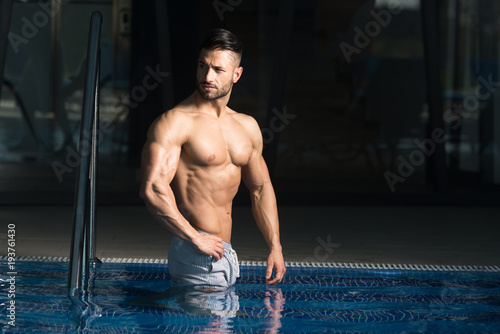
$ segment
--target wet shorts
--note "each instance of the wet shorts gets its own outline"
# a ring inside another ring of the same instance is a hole
[[[171,241],[168,256],[168,267],[171,278],[172,286],[181,287],[186,287],[191,286],[213,288],[226,288],[235,284],[237,276],[239,278],[239,267],[237,255],[230,244],[224,241],[224,257],[217,262],[212,256],[203,254],[194,249],[190,243],[174,235]],[[204,232],[199,232],[203,234],[209,234]]]

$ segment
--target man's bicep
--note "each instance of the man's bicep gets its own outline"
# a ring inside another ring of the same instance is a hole
[[[270,179],[268,171],[267,166],[262,155],[254,152],[257,156],[252,157],[251,162],[242,168],[242,174],[243,180],[246,186],[250,191],[259,189]]]
[[[141,161],[142,177],[142,182],[144,186],[147,183],[152,183],[159,181],[170,183],[174,176],[178,165],[180,153],[180,148],[175,145],[163,145],[155,141],[148,141],[145,145],[143,149]]]
[[[143,181],[160,178],[165,179],[169,182],[173,179],[177,168],[180,157],[181,147],[183,143],[184,134],[179,131],[183,128],[177,125],[177,117],[173,116],[168,117],[165,113],[157,119],[152,125],[148,132],[148,137],[142,153],[141,162],[141,166],[143,177]]]
[[[252,142],[253,148],[252,156],[248,164],[244,166],[242,172],[243,180],[247,187],[252,190],[256,187],[258,188],[269,180],[268,168],[262,155],[263,149],[263,140],[262,133],[255,119],[247,117],[246,127],[249,135]]]

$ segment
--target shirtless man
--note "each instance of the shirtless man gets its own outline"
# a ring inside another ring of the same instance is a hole
[[[278,215],[275,195],[266,164],[262,156],[263,143],[262,134],[256,121],[250,116],[238,113],[227,107],[233,85],[241,77],[243,69],[240,65],[242,48],[239,40],[227,30],[217,29],[209,33],[200,50],[197,72],[196,91],[188,98],[172,109],[158,117],[150,127],[142,156],[142,170],[143,176],[140,193],[153,217],[174,235],[168,252],[170,273],[173,286],[204,286],[227,287],[233,285],[239,272],[236,254],[230,244],[232,225],[232,202],[242,178],[250,193],[254,218],[270,249],[265,276],[267,284],[277,284],[281,281],[286,270],[280,241]]]

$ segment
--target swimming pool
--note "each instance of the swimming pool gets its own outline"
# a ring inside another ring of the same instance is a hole
[[[92,272],[88,292],[82,297],[71,299],[67,297],[68,263],[66,259],[20,260],[16,262],[15,283],[6,274],[9,270],[5,259],[0,259],[2,286],[0,301],[2,307],[0,325],[4,333],[275,333],[500,333],[500,271],[498,267],[474,268],[451,268],[392,266],[371,266],[331,264],[307,267],[302,264],[289,264],[284,283],[274,287],[266,287],[264,277],[265,267],[260,263],[242,262],[241,276],[235,287],[223,292],[211,292],[171,289],[166,261],[108,260]]]

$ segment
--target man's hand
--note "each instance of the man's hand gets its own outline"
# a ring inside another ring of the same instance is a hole
[[[270,254],[267,261],[267,269],[265,275],[266,280],[266,284],[273,285],[277,284],[281,282],[286,271],[286,267],[285,266],[283,257],[282,252],[277,250],[273,250]],[[275,271],[274,279],[272,277],[273,271]]]
[[[224,254],[224,245],[222,239],[213,235],[200,234],[193,244],[194,248],[200,252],[214,257],[217,261],[221,259]]]

